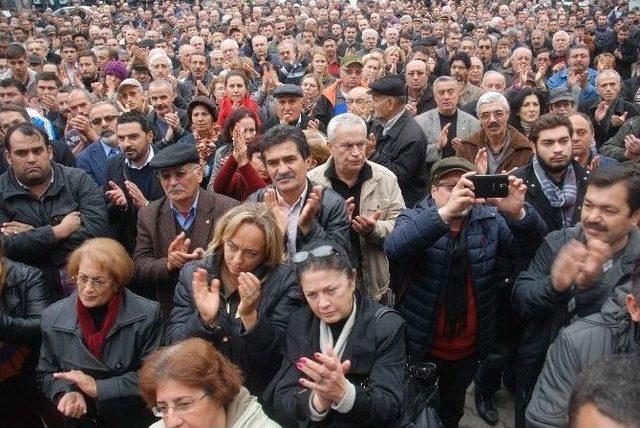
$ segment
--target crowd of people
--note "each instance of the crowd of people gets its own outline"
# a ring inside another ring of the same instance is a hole
[[[490,426],[502,421],[513,427],[637,427],[640,423],[640,230],[640,10],[630,8],[627,0],[571,1],[371,1],[296,0],[236,2],[231,0],[63,2],[40,1],[0,18],[0,428],[116,427],[457,427],[464,415],[467,390],[472,387],[477,414]],[[515,403],[515,420],[504,421],[494,397],[504,387]]]

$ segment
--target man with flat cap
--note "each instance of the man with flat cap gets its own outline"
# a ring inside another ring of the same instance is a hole
[[[302,112],[303,108],[302,99],[303,101],[303,92],[301,86],[290,84],[284,84],[279,86],[274,90],[273,95],[276,100],[277,107],[276,111],[277,115],[265,123],[264,128],[264,132],[274,126],[282,124],[293,126],[305,130],[309,121],[309,117]]]
[[[174,144],[161,151],[149,162],[149,166],[155,171],[166,196],[139,208],[138,217],[136,245],[133,258],[135,265],[136,284],[143,288],[143,294],[149,295],[160,302],[165,316],[169,316],[172,306],[173,293],[180,269],[188,262],[201,258],[212,236],[216,222],[228,209],[239,204],[237,200],[202,189],[199,185],[203,178],[203,170],[196,147],[189,144]]]
[[[405,83],[398,77],[384,77],[373,82],[370,86],[374,102],[374,115],[378,122],[373,127],[373,131],[376,142],[376,147],[369,159],[391,170],[397,177],[402,194],[407,207],[412,207],[425,196],[427,190],[428,172],[426,161],[427,140],[423,131],[406,109],[407,99],[407,92]]]

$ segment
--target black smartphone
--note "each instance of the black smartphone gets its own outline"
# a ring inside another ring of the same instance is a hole
[[[508,175],[474,175],[468,178],[474,183],[474,193],[476,198],[503,198],[508,196]]]

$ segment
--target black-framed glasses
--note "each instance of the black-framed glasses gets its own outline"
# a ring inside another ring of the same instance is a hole
[[[332,246],[328,245],[323,245],[309,251],[301,251],[294,254],[293,259],[293,263],[301,263],[305,261],[310,257],[314,257],[318,258],[327,257],[333,254],[341,255]]]

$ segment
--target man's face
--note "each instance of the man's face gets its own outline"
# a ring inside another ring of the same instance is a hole
[[[274,146],[265,151],[264,158],[269,176],[279,191],[284,194],[285,193],[302,192],[306,183],[307,163],[298,150],[295,142],[285,142]]]
[[[377,44],[377,36],[373,33],[369,34],[368,32],[363,38],[363,45],[365,49],[369,50],[375,48]]]
[[[201,166],[191,163],[189,164],[161,169],[158,174],[160,183],[168,199],[174,204],[189,203],[193,202],[199,190],[200,184],[203,178],[203,172]]]
[[[24,97],[16,87],[0,87],[0,103],[2,104],[9,103],[16,104],[21,106],[25,106],[25,101]]]
[[[101,105],[92,109],[89,114],[89,121],[90,119],[92,129],[98,134],[103,141],[110,145],[114,146],[117,142],[117,137],[116,133],[117,127],[117,119],[120,115],[117,109],[110,105]]]
[[[370,94],[368,94],[367,90],[363,90],[356,88],[348,93],[346,96],[346,101],[349,112],[360,116],[365,120],[369,120],[371,114],[373,110],[373,102]]]
[[[18,124],[24,123],[27,121],[20,113],[11,111],[7,111],[3,112],[0,112],[0,137],[2,142],[2,146],[4,146],[4,138],[8,130],[12,127]]]
[[[567,117],[574,112],[574,103],[571,101],[565,100],[561,100],[549,105],[550,113],[555,113]]]
[[[191,58],[195,51],[194,47],[190,45],[185,45],[179,49],[179,60],[182,66],[187,68],[189,67]]]
[[[483,62],[487,62],[491,60],[493,56],[492,48],[492,44],[490,40],[484,39],[479,42],[478,43],[478,55],[481,59]]]
[[[573,131],[572,138],[572,157],[580,157],[586,154],[589,150],[591,145],[594,140],[594,135],[589,122],[585,118],[578,114],[570,115],[570,120],[572,124]]]
[[[500,135],[505,132],[509,113],[499,101],[494,102],[481,105],[478,111],[478,116],[482,129],[489,135]]]
[[[336,46],[336,42],[332,40],[327,40],[323,42],[323,47],[326,53],[329,58],[334,58],[336,54],[337,50]]]
[[[61,55],[64,62],[70,65],[74,65],[76,63],[77,59],[77,49],[76,49],[72,47],[64,47],[62,50]]]
[[[277,115],[283,122],[290,123],[299,119],[303,107],[302,102],[302,97],[295,96],[291,95],[284,95],[286,96],[281,96],[276,99],[277,103]]]
[[[569,37],[566,35],[562,34],[558,34],[554,36],[553,41],[553,47],[559,54],[563,54],[567,49],[569,46]]]
[[[451,63],[450,70],[451,77],[455,78],[458,82],[462,83],[466,83],[468,71],[467,67],[463,61],[456,60]]]
[[[78,48],[79,51],[82,51],[86,49],[87,42],[85,38],[83,37],[76,37],[72,40],[74,40],[74,42]]]
[[[617,98],[621,88],[620,79],[614,76],[606,76],[598,78],[597,88],[598,92],[601,96],[602,100],[610,103],[614,102]]]
[[[260,57],[266,57],[267,51],[267,42],[266,38],[262,37],[255,37],[252,42],[253,49],[257,56]]]
[[[408,86],[411,90],[416,91],[420,91],[426,86],[428,79],[429,75],[426,64],[421,61],[414,60],[409,62],[406,67],[405,72],[405,78]]]
[[[450,198],[453,189],[461,178],[462,174],[460,171],[452,171],[445,174],[432,186],[431,190],[431,194],[437,207],[440,208],[446,205]]]
[[[55,81],[39,80],[36,85],[36,93],[38,98],[41,98],[45,96],[51,96],[55,97],[58,91],[57,85]]]
[[[173,111],[173,102],[176,96],[173,90],[173,88],[168,85],[153,85],[149,87],[148,95],[150,103],[158,114],[162,116],[165,114]]]
[[[152,133],[145,134],[140,124],[136,122],[130,122],[117,125],[117,131],[118,145],[124,156],[132,162],[138,162],[142,160],[146,157],[149,150],[149,145],[152,138]]]
[[[11,136],[10,148],[5,151],[8,162],[14,172],[17,179],[22,183],[28,186],[33,186],[45,183],[51,177],[51,161],[53,157],[51,147],[45,145],[44,138],[40,135],[27,136],[16,130]]]
[[[598,17],[597,22],[598,27],[600,27],[602,28],[607,26],[607,16],[603,14]]]
[[[545,68],[549,66],[551,61],[550,58],[550,53],[548,52],[542,52],[537,55],[536,60],[536,65],[538,69],[543,68]]]
[[[79,57],[79,68],[80,74],[82,78],[95,78],[97,75],[97,65],[93,58],[89,56],[84,57]]]
[[[455,52],[459,49],[461,42],[461,34],[459,33],[450,33],[447,40],[447,46],[450,50]]]
[[[598,187],[594,185],[588,185],[584,199],[581,215],[581,221],[587,240],[596,239],[612,245],[620,243],[637,224],[640,217],[640,209],[632,213],[628,203],[628,189],[622,181],[611,186],[605,187]]]
[[[531,39],[532,47],[537,48],[539,48],[543,46],[544,42],[544,34],[540,31],[533,31],[531,35]]]
[[[523,66],[527,69],[531,68],[531,52],[523,49],[519,49],[514,53],[513,58],[513,63],[517,70],[521,70]]]
[[[571,161],[572,155],[572,145],[570,131],[566,126],[561,126],[556,128],[544,130],[539,133],[538,139],[534,146],[535,153],[540,163],[546,171],[555,174],[564,172]]]
[[[589,65],[589,54],[588,50],[584,49],[574,49],[570,51],[569,60],[569,67],[573,69],[574,71],[578,72],[582,72],[586,71]]]
[[[150,64],[150,71],[154,80],[160,80],[167,79],[171,73],[171,69],[167,62],[160,60],[156,60]]]
[[[281,43],[278,48],[280,57],[284,62],[291,63],[295,61],[295,53],[293,47],[290,43]]]
[[[386,31],[385,38],[386,40],[388,45],[395,45],[398,41],[399,34],[397,30],[395,29],[390,29]]]
[[[341,67],[340,75],[341,81],[340,83],[347,91],[356,87],[356,86],[360,86],[362,78],[362,65],[358,63],[353,63],[349,65]]]
[[[476,48],[476,46],[473,40],[465,40],[460,43],[460,49],[461,51],[466,53],[471,56],[475,54]]]
[[[119,49],[119,44],[117,39],[111,37],[106,40],[106,46],[113,49]]]
[[[200,80],[204,78],[206,71],[207,65],[205,56],[198,54],[192,56],[190,64],[190,70],[192,74],[195,79]]]
[[[344,36],[346,41],[351,44],[355,42],[356,40],[357,33],[355,28],[351,27],[347,27],[344,31]]]
[[[504,94],[506,87],[506,83],[504,77],[496,76],[489,76],[484,78],[481,85],[481,89],[485,92],[496,92]]]
[[[226,45],[221,45],[221,50],[225,61],[231,61],[238,57],[239,53],[238,54],[238,50],[234,45],[230,44],[224,44]]]
[[[191,39],[190,43],[193,47],[193,52],[196,53],[196,52],[202,55],[204,54],[205,48],[205,43],[203,38],[199,37],[195,37]]]
[[[350,175],[359,173],[366,159],[366,129],[359,127],[350,127],[342,130],[337,130],[333,141],[329,143],[329,148],[330,152],[333,157],[336,170],[339,174],[342,172]]]
[[[28,64],[25,57],[21,57],[17,58],[8,60],[8,63],[13,75],[22,79],[27,76]]]
[[[144,97],[143,91],[139,88],[134,86],[125,86],[118,91],[118,97],[119,101],[123,104],[126,109],[130,111],[137,111],[142,112]]]
[[[32,42],[28,44],[27,50],[29,54],[36,55],[41,58],[45,59],[45,52],[43,47],[41,43],[39,42]]]
[[[434,97],[439,112],[449,116],[455,113],[457,107],[459,95],[459,85],[455,82],[439,82],[434,88]]]
[[[82,91],[74,91],[69,94],[68,100],[68,104],[70,111],[73,115],[82,115],[88,117],[91,110],[92,106],[91,102]]]

